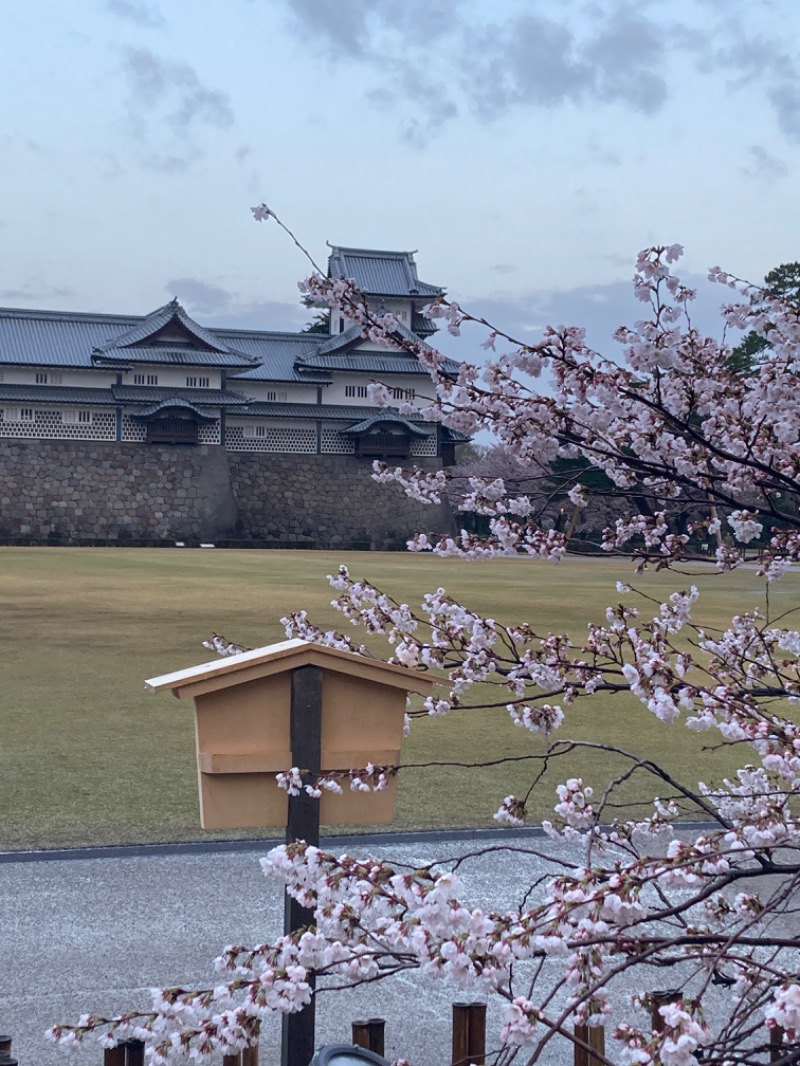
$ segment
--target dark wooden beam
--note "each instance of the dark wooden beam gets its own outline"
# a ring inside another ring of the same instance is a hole
[[[317,666],[303,666],[292,671],[291,682],[290,741],[293,765],[306,772],[303,781],[311,781],[311,775],[319,774],[321,757],[322,697],[323,671]],[[299,1013],[283,1016],[281,1066],[307,1066],[314,1054],[315,1032],[315,1004],[312,999],[311,1004]],[[303,840],[310,845],[319,846],[319,801],[302,792],[299,796],[289,796],[286,843]],[[313,922],[313,912],[286,895],[284,929],[286,934],[296,931]]]

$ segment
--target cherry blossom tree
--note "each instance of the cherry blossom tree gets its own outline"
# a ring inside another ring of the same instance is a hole
[[[300,286],[310,305],[340,309],[371,338],[411,351],[430,372],[433,387],[424,417],[468,434],[489,430],[514,462],[547,474],[521,492],[501,477],[472,477],[457,506],[486,518],[488,533],[415,537],[408,547],[445,556],[523,555],[557,562],[566,551],[567,533],[544,520],[554,490],[581,509],[594,492],[610,493],[630,505],[603,534],[603,549],[632,556],[636,569],[674,569],[677,589],[662,602],[622,584],[610,591],[605,620],[581,633],[555,634],[482,616],[437,588],[415,609],[341,568],[330,578],[344,620],[385,641],[387,657],[411,670],[439,671],[450,683],[444,696],[432,697],[410,717],[439,716],[490,702],[503,704],[518,727],[543,737],[542,754],[530,755],[531,789],[505,798],[494,818],[513,827],[526,824],[531,792],[545,766],[561,760],[565,771],[545,833],[574,847],[574,864],[562,866],[517,909],[479,910],[470,904],[459,875],[460,862],[410,871],[377,861],[335,856],[300,842],[276,848],[261,863],[315,917],[307,929],[252,948],[231,945],[216,962],[222,975],[216,988],[155,992],[152,1010],[56,1027],[51,1035],[66,1045],[94,1032],[107,1044],[130,1036],[146,1040],[156,1064],[248,1045],[268,1012],[295,1012],[322,992],[418,971],[497,998],[505,1005],[496,1062],[535,1061],[576,1022],[605,1027],[619,1042],[622,1063],[763,1063],[770,1029],[780,1063],[800,1061],[798,793],[800,789],[800,634],[786,617],[743,611],[720,632],[702,625],[702,598],[680,567],[695,556],[725,573],[741,565],[744,546],[757,543],[758,571],[767,585],[781,578],[800,555],[800,310],[714,267],[709,276],[726,294],[720,339],[703,337],[691,322],[692,292],[671,272],[683,249],[672,245],[647,248],[637,259],[633,290],[643,306],[642,320],[617,332],[618,354],[609,358],[589,349],[579,327],[548,327],[541,339],[521,342],[441,296],[425,311],[457,335],[469,323],[484,328],[486,360],[461,364],[456,376],[437,350],[402,336],[392,315],[377,315],[351,281],[313,274]],[[628,695],[671,728],[699,731],[741,754],[739,771],[719,784],[679,780],[656,760],[605,743],[569,740],[570,709],[598,693]],[[310,778],[302,767],[287,768],[280,782],[289,792],[381,788],[397,768],[367,766]],[[447,489],[448,472],[375,466],[377,480],[400,483],[416,499],[439,503]],[[731,369],[726,328],[769,334],[771,356],[746,376]],[[633,1012],[617,987],[661,988],[671,979],[683,990],[656,1009],[657,1024]],[[570,758],[582,748],[623,760],[624,769],[593,784],[569,774]],[[368,655],[358,637],[320,629],[300,610],[285,621],[287,633]],[[622,819],[613,801],[632,776],[651,779],[652,808]],[[509,837],[523,863],[537,848]],[[218,636],[211,644],[223,654],[242,650]],[[388,405],[388,389],[375,382],[372,396]],[[263,204],[254,216],[281,224]]]

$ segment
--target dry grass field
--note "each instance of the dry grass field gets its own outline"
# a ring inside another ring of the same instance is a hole
[[[473,563],[399,554],[347,554],[265,551],[0,548],[4,668],[0,717],[0,849],[194,839],[206,836],[198,825],[191,704],[145,692],[143,679],[211,659],[200,642],[214,630],[253,646],[284,639],[279,617],[302,606],[320,624],[341,626],[325,577],[341,563],[411,604],[424,591],[442,585],[471,606],[506,622],[528,619],[543,631],[569,631],[579,640],[588,619],[602,620],[604,605],[616,598],[615,581],[632,581],[631,565],[621,560],[570,559],[558,566],[518,559]],[[582,739],[601,739],[657,757],[689,781],[712,780],[739,764],[730,751],[716,756],[703,749],[711,738],[659,722],[632,698],[613,701],[596,696],[571,711],[561,732]],[[525,790],[531,771],[518,764],[507,768],[411,770],[401,776],[395,828],[487,825],[504,795]],[[503,710],[459,713],[445,719],[417,721],[404,748],[404,761],[490,759],[542,749],[541,741],[514,727]],[[735,612],[764,604],[764,588],[751,568],[728,575],[645,574],[634,583],[654,595],[699,582],[704,625],[721,624]],[[533,799],[538,817],[546,817],[553,804],[553,786],[564,777],[580,773],[597,788],[614,771],[613,761],[583,753],[550,770]],[[800,604],[798,579],[791,575],[771,592],[774,613]],[[652,799],[652,784],[634,778],[625,797],[636,803]]]

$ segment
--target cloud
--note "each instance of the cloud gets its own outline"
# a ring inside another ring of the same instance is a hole
[[[770,153],[760,145],[756,144],[749,147],[747,153],[750,165],[741,167],[741,173],[760,181],[771,184],[789,175],[789,169],[784,162]]]
[[[141,155],[139,161],[142,166],[155,172],[167,175],[180,174],[187,172],[203,156],[203,152],[198,148],[188,148],[184,154],[171,154],[147,153]]]
[[[335,4],[327,0],[286,0],[295,30],[307,39],[310,34],[316,37],[334,59],[370,58],[378,61],[386,59],[386,53],[381,57],[378,42],[388,35],[400,39],[406,49],[429,49],[437,39],[453,31],[459,20],[453,0],[338,0]]]
[[[170,297],[176,296],[192,315],[201,316],[208,325],[215,328],[227,328],[297,332],[301,330],[311,318],[311,312],[299,304],[268,300],[244,302],[238,301],[234,293],[222,286],[192,277],[184,277],[168,281],[163,287]]]
[[[665,35],[660,27],[642,16],[621,9],[614,12],[597,34],[582,48],[582,56],[592,67],[599,98],[609,101],[621,101],[635,110],[649,115],[659,110],[667,99],[667,85],[664,74],[654,72],[665,65]]]
[[[800,142],[800,89],[797,77],[792,83],[787,82],[778,85],[769,91],[768,96],[775,110],[779,125],[783,132],[793,141]]]
[[[463,71],[463,83],[473,110],[483,118],[492,118],[516,105],[554,106],[569,100],[577,100],[592,81],[591,70],[578,57],[575,36],[567,26],[536,14],[525,13],[503,25],[489,27],[480,50],[465,56],[466,64]]]
[[[326,50],[332,62],[359,62],[378,71],[381,84],[366,91],[369,99],[377,107],[413,103],[415,115],[405,121],[405,134],[414,139],[455,117],[459,110],[456,90],[460,90],[471,112],[489,121],[516,107],[555,107],[567,102],[619,102],[648,115],[659,109],[667,98],[666,60],[668,43],[675,44],[679,27],[653,20],[621,3],[593,8],[573,25],[569,6],[557,8],[554,17],[545,13],[547,5],[488,21],[480,5],[474,17],[469,4],[441,0],[342,0],[334,6],[326,0],[287,0],[293,25],[306,41],[311,34]]]
[[[227,310],[232,302],[232,294],[224,288],[193,278],[185,277],[172,280],[166,283],[165,288],[170,295],[176,297],[194,311],[201,314],[214,314]]]
[[[162,14],[154,4],[148,3],[144,0],[106,0],[106,6],[109,11],[121,18],[147,28],[160,29],[166,25]]]
[[[581,326],[587,330],[587,344],[608,357],[620,357],[621,348],[613,339],[613,333],[620,325],[631,325],[645,315],[644,305],[636,299],[630,281],[619,281],[598,285],[586,285],[570,289],[536,290],[521,296],[457,296],[458,302],[472,314],[485,319],[522,343],[540,340],[544,326]],[[699,292],[691,310],[693,324],[702,332],[721,338],[722,323],[718,308],[731,297],[728,289],[709,283],[704,276],[681,274],[682,281]],[[465,330],[462,340],[447,337],[443,330],[437,333],[431,342],[454,358],[477,359],[478,344],[484,339],[479,330]]]
[[[40,276],[30,276],[19,288],[13,289],[0,290],[0,300],[11,303],[23,302],[28,303],[39,303],[43,301],[64,299],[74,297],[74,292],[71,288],[47,284]]]
[[[265,300],[233,305],[228,310],[217,312],[208,321],[209,325],[216,328],[247,329],[256,330],[298,332],[310,321],[312,314],[309,310],[297,304]]]
[[[356,64],[372,72],[372,81],[363,90],[372,107],[398,112],[402,136],[421,145],[464,110],[486,122],[494,122],[516,111],[552,110],[568,105],[597,109],[615,105],[647,117],[658,113],[669,101],[672,87],[685,81],[687,58],[704,77],[714,78],[722,68],[731,74],[727,87],[732,93],[746,84],[760,85],[785,135],[800,142],[800,98],[798,65],[771,30],[777,19],[764,17],[758,6],[730,0],[705,0],[695,5],[665,5],[614,0],[586,4],[542,1],[520,5],[494,5],[489,14],[483,4],[460,0],[325,0],[284,0],[292,26],[305,45],[318,46],[332,63]]]
[[[800,144],[800,69],[795,54],[786,51],[784,47],[785,37],[774,36],[755,30],[753,26],[734,18],[727,12],[718,26],[720,36],[729,38],[723,44],[705,55],[700,63],[700,68],[706,71],[726,70],[732,75],[728,84],[732,92],[760,84],[765,87],[766,98],[773,109],[779,128],[793,142]],[[790,24],[786,29],[790,35],[793,29]]]
[[[122,70],[130,91],[130,107],[140,122],[145,112],[163,119],[178,133],[188,133],[196,127],[205,126],[225,130],[233,126],[235,119],[229,95],[221,90],[210,88],[202,84],[194,68],[186,64],[161,58],[147,48],[125,48],[123,54]]]

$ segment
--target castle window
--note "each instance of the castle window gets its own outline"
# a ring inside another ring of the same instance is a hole
[[[20,421],[25,421],[34,422],[34,410],[31,408],[20,408]]]
[[[368,397],[368,387],[364,385],[360,385],[357,390],[359,398],[364,398]]]
[[[206,388],[210,387],[210,378],[203,376],[187,376],[186,381],[187,387],[193,387]]]
[[[356,387],[352,385],[347,385],[349,386],[345,386],[345,397],[355,397],[356,393]]]
[[[38,384],[48,384],[48,374],[45,372],[36,372],[35,377],[35,382]]]
[[[286,402],[288,394],[284,391],[267,391],[267,401],[272,402]]]
[[[409,401],[415,399],[415,389],[413,388],[408,389],[400,388],[392,388],[392,398],[398,400],[404,400]]]
[[[139,385],[158,385],[158,375],[154,374],[150,374],[134,373],[134,384]]]
[[[62,423],[67,424],[91,424],[92,420],[92,411],[72,408],[68,408],[62,412]]]

